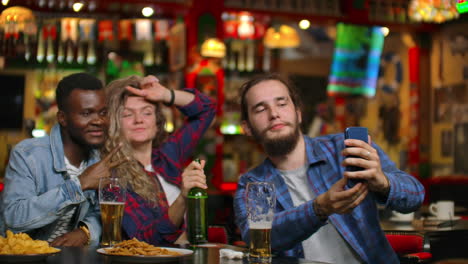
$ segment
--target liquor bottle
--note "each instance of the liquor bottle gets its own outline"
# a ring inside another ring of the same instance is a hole
[[[199,244],[207,242],[207,200],[208,196],[206,190],[198,187],[194,187],[189,191],[187,199],[188,213],[187,212],[188,226],[188,239],[191,244]],[[200,163],[199,159],[195,160]]]

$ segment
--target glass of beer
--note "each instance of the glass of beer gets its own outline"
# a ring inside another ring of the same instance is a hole
[[[273,183],[265,182],[250,182],[247,186],[247,207],[250,239],[249,250],[249,261],[255,263],[271,263],[271,231],[274,214],[274,210],[276,202],[275,188]]]
[[[125,204],[126,198],[126,190],[118,177],[112,177],[110,178],[101,178],[99,185],[99,199],[101,212],[102,226],[102,236],[101,245],[104,247],[110,247],[122,241],[121,234],[121,227]]]

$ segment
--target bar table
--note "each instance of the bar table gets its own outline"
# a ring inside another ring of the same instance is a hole
[[[114,256],[110,257],[97,253],[96,248],[92,247],[85,247],[81,248],[77,247],[62,247],[60,252],[54,255],[50,256],[39,262],[34,263],[59,264],[99,264],[122,263],[163,263],[186,264],[248,264],[249,262],[246,257],[237,260],[222,258],[219,257],[219,250],[222,248],[227,248],[237,250],[246,250],[246,249],[224,244],[218,244],[208,247],[200,247],[194,249],[194,254],[187,256],[169,260],[161,258],[150,258],[146,259],[140,258],[135,258],[135,261],[119,261],[119,258]],[[308,260],[290,257],[273,257],[272,264],[319,264],[323,262],[308,261]],[[26,263],[23,261],[19,262],[11,259],[6,262],[9,263]]]

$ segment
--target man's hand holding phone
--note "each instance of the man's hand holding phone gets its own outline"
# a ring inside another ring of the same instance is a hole
[[[346,148],[342,151],[342,155],[346,157],[343,162],[342,165],[346,167],[344,175],[348,180],[348,186],[351,187],[360,181],[365,181],[371,191],[377,192],[382,194],[387,195],[390,187],[390,183],[381,168],[380,159],[377,150],[370,145],[370,138],[367,132],[367,128],[355,127],[346,128],[345,137],[345,144]]]

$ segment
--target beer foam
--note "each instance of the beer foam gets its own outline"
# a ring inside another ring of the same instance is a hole
[[[264,221],[255,222],[249,221],[249,225],[250,229],[271,229],[272,225],[272,222]]]
[[[113,205],[125,205],[125,203],[123,202],[109,202],[105,201],[107,202],[100,202],[100,204]]]

